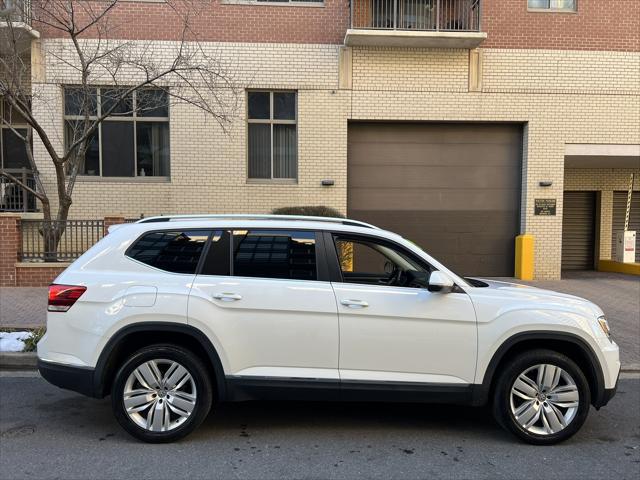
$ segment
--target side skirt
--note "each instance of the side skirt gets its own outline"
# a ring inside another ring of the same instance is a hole
[[[472,405],[474,385],[410,383],[406,382],[385,382],[351,381],[341,382],[337,380],[295,378],[231,376],[227,376],[227,401],[268,400],[321,401],[387,402],[438,403]]]

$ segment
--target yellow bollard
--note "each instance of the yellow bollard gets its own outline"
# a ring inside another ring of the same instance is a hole
[[[515,260],[515,277],[522,280],[533,280],[534,276],[534,236],[529,234],[523,234],[516,237]]]

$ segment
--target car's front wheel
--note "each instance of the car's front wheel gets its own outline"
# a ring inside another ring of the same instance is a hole
[[[207,370],[200,360],[191,352],[179,347],[167,345],[153,345],[138,351],[126,360],[116,375],[112,388],[112,407],[117,420],[124,429],[133,436],[143,441],[157,443],[174,441],[192,432],[206,417],[211,407],[212,399],[212,388]]]
[[[532,350],[513,358],[508,364],[503,364],[504,369],[499,375],[494,392],[493,407],[494,416],[501,425],[528,443],[543,445],[553,444],[567,439],[578,431],[586,419],[590,406],[590,389],[584,374],[573,360],[557,352],[546,350]]]

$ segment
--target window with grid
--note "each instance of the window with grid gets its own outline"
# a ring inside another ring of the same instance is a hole
[[[570,11],[576,11],[576,0],[528,0],[528,8],[533,9],[561,10]]]
[[[102,87],[93,89],[88,95],[85,90],[77,87],[66,87],[64,91],[65,107],[65,142],[67,150],[81,137],[83,130],[84,112],[89,111],[91,120],[95,120],[107,112],[111,112],[106,119],[102,121],[91,138],[84,158],[80,165],[79,174],[84,175],[111,177],[169,177],[170,156],[169,135],[169,104],[167,92],[161,89],[149,88],[136,91],[120,100],[125,91],[121,88]]]
[[[297,93],[290,91],[248,91],[247,96],[248,142],[248,179],[297,179]]]
[[[0,124],[1,129],[0,140],[0,168],[5,169],[10,172],[17,173],[15,170],[25,168],[31,171],[31,167],[28,158],[25,143],[15,132],[22,136],[26,136],[28,127],[26,120],[21,116],[6,102],[0,96],[0,114],[3,120]]]

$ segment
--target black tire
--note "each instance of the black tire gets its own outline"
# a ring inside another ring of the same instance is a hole
[[[136,352],[126,359],[116,375],[111,389],[112,408],[117,421],[129,434],[138,439],[150,443],[166,443],[175,441],[186,436],[199,426],[207,416],[211,408],[213,397],[212,384],[208,371],[201,361],[191,352],[181,347],[163,344],[148,346]],[[194,408],[185,421],[171,430],[155,432],[148,430],[137,424],[129,417],[124,404],[124,389],[128,378],[135,369],[144,363],[154,359],[164,359],[177,362],[185,368],[193,379],[197,393]]]
[[[535,445],[549,445],[561,442],[571,437],[579,430],[586,420],[591,405],[591,395],[588,382],[584,374],[574,361],[562,354],[549,350],[538,349],[528,351],[511,358],[500,366],[501,370],[497,379],[493,393],[493,414],[498,423],[504,428],[526,442]],[[528,369],[540,364],[549,364],[561,368],[571,376],[578,390],[579,401],[576,413],[572,420],[563,429],[556,433],[542,434],[530,432],[518,423],[511,409],[511,389],[519,375]]]

